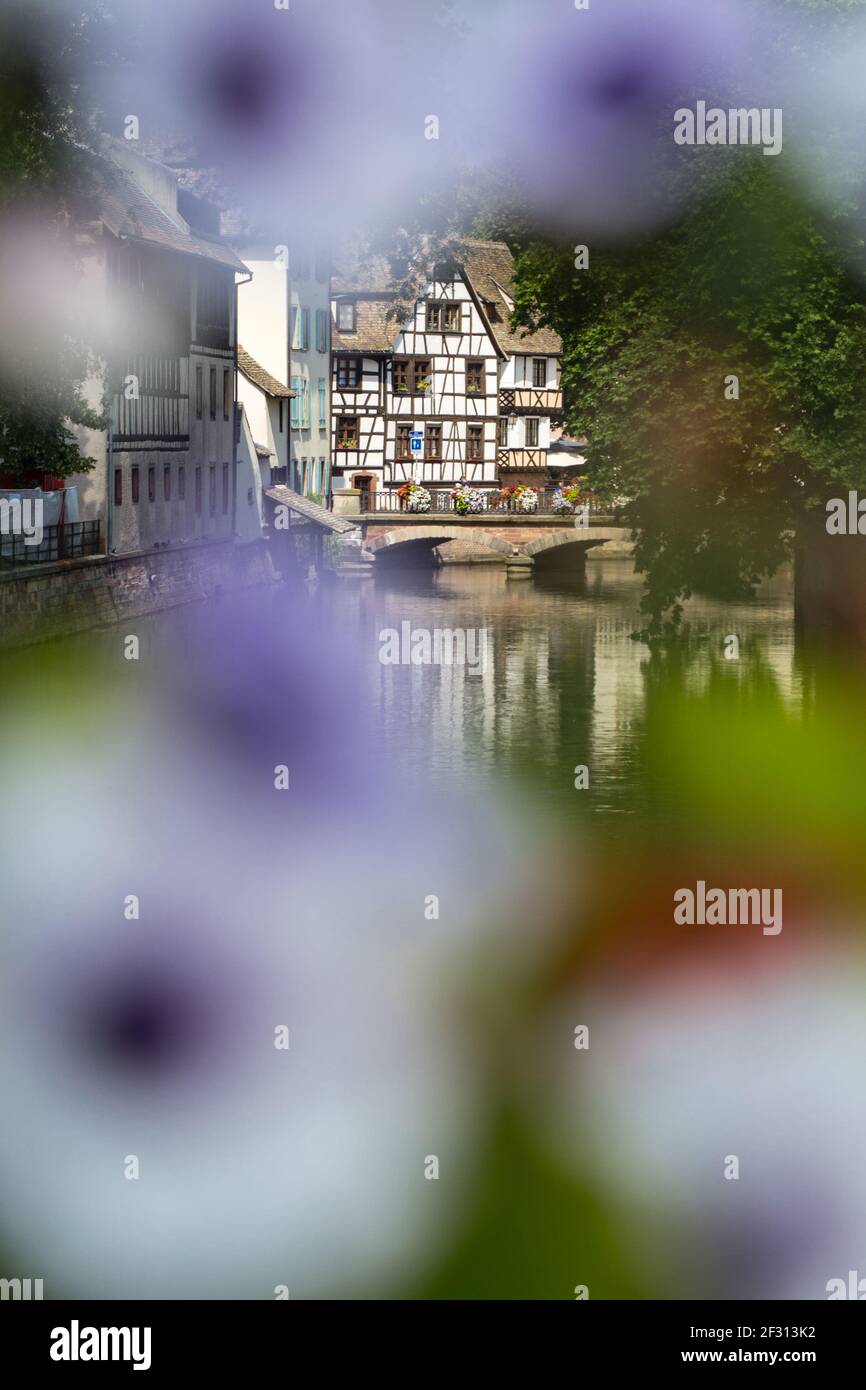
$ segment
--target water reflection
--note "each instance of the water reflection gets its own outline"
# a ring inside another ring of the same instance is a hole
[[[531,582],[509,582],[500,566],[447,566],[436,571],[390,574],[359,591],[336,593],[325,601],[353,611],[369,645],[371,689],[389,742],[419,777],[525,778],[543,804],[572,819],[590,810],[600,818],[654,813],[643,754],[643,729],[656,681],[699,694],[714,680],[747,682],[760,670],[775,683],[784,702],[799,703],[802,682],[795,661],[791,578],[781,574],[750,603],[729,604],[696,597],[685,606],[689,632],[674,662],[660,665],[632,635],[640,625],[641,581],[626,559],[599,559],[588,562],[586,576],[547,576]],[[383,666],[378,661],[379,633],[407,622],[414,628],[489,629],[489,659],[483,676],[471,677],[462,666]],[[574,794],[574,768],[582,763],[590,768],[590,786],[582,798]],[[738,637],[739,660],[724,659],[725,638]]]

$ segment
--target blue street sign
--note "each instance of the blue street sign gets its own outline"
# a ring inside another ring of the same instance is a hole
[[[419,430],[414,430],[410,432],[411,452],[421,452],[423,445],[423,432]]]

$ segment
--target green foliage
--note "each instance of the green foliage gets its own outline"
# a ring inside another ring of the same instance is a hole
[[[563,336],[567,426],[590,437],[591,484],[604,496],[629,498],[639,566],[647,576],[645,636],[656,636],[680,617],[680,600],[696,589],[727,597],[747,595],[761,576],[772,572],[786,555],[799,515],[827,495],[827,488],[866,482],[866,294],[857,273],[866,269],[863,238],[856,219],[843,216],[825,223],[778,171],[777,162],[740,150],[675,226],[641,244],[592,252],[589,269],[575,270],[571,251],[537,242],[518,256],[517,320],[548,322]],[[739,399],[726,398],[726,380],[738,377]]]
[[[0,213],[10,229],[18,218],[34,222],[56,236],[57,259],[70,256],[69,231],[86,212],[94,166],[90,115],[81,109],[80,64],[91,53],[95,32],[103,17],[83,3],[63,15],[36,2],[25,13],[5,8],[0,15],[0,51],[2,55],[0,90]],[[83,327],[56,305],[55,335],[50,342],[42,341],[40,333],[27,333],[21,345],[6,340],[0,385],[0,469],[19,480],[44,472],[61,478],[92,469],[94,460],[81,458],[73,426],[101,427],[106,419],[86,401],[82,388],[93,364],[93,348]],[[14,255],[15,237],[11,236],[5,252]]]

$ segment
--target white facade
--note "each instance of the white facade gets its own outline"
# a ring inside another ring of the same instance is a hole
[[[290,486],[308,496],[327,499],[331,488],[330,389],[331,315],[330,310],[330,260],[327,253],[292,245],[289,262],[290,302],[290,385],[294,394],[291,413],[292,471]]]
[[[383,294],[345,290],[334,296],[332,309],[335,340],[332,373],[334,486],[393,489],[411,478],[428,486],[451,487],[463,478],[470,486],[493,489],[528,470],[546,481],[546,460],[551,438],[551,415],[561,407],[559,353],[520,354],[503,351],[468,277],[456,269],[449,279],[428,281],[403,325],[394,324],[388,347],[374,353],[364,348],[382,332],[390,304]],[[411,449],[411,434],[422,435],[421,451]],[[359,344],[356,355],[352,350],[353,337]]]
[[[111,423],[107,431],[80,430],[81,451],[97,460],[95,472],[81,476],[82,520],[102,520],[106,547],[113,553],[129,553],[169,544],[233,537],[236,490],[235,413],[236,274],[244,270],[237,258],[214,237],[202,235],[178,212],[178,186],[173,172],[113,143],[106,159],[106,183],[100,194],[99,233],[89,241],[85,255],[88,278],[118,324],[123,324],[122,340],[103,372],[88,385],[88,396],[97,405],[105,389]]]

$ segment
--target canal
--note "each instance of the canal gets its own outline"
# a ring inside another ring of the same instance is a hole
[[[689,633],[677,663],[657,670],[645,646],[632,636],[641,625],[641,582],[628,559],[590,560],[585,578],[509,583],[499,565],[446,566],[435,571],[390,574],[356,591],[334,591],[324,602],[354,609],[366,635],[371,693],[389,745],[397,750],[402,764],[433,783],[456,777],[495,786],[502,796],[530,790],[536,802],[570,821],[589,812],[600,830],[622,817],[661,815],[657,785],[648,785],[644,755],[648,701],[662,689],[705,690],[710,679],[729,685],[748,684],[758,671],[785,706],[799,703],[801,681],[795,657],[792,583],[784,573],[763,586],[755,600],[734,605],[694,597],[685,607]],[[412,630],[454,629],[488,633],[484,671],[469,675],[468,666],[381,664],[379,635],[409,622]],[[586,766],[588,786],[578,795],[574,771]],[[739,656],[726,658],[726,637],[737,637]]]

